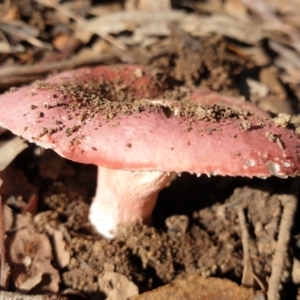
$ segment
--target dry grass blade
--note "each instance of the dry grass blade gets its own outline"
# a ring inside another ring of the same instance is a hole
[[[222,36],[226,36],[248,44],[255,44],[263,38],[261,28],[252,22],[247,22],[235,19],[233,17],[220,14],[217,14],[209,16],[197,16],[193,14],[190,14],[180,22],[183,29],[195,36],[200,36],[205,34],[212,33],[218,34]]]
[[[78,66],[91,64],[107,62],[116,56],[112,54],[101,54],[93,50],[88,48],[84,48],[83,50],[69,59],[68,60],[31,65],[27,65],[21,66],[19,65],[3,67],[0,70],[0,77],[5,79],[0,81],[0,89],[11,85],[11,83],[17,85],[21,83],[25,83],[41,77],[41,75],[45,75],[50,72],[59,71],[76,68]],[[25,77],[29,76],[27,81]]]
[[[1,21],[0,24],[0,30],[6,33],[6,34],[11,35],[18,39],[24,40],[36,47],[40,48],[44,48],[50,51],[52,50],[52,46],[50,44],[46,43],[43,42],[36,38],[33,33],[35,30],[22,21],[18,20],[19,21],[13,21],[7,22]]]
[[[284,207],[280,225],[277,244],[271,267],[272,267],[272,272],[269,281],[268,293],[267,291],[268,300],[279,300],[279,295],[278,291],[280,283],[281,275],[284,263],[284,258],[286,254],[287,249],[291,234],[291,229],[293,225],[294,216],[296,211],[297,205],[297,193],[294,195],[284,195],[280,197]]]
[[[18,137],[15,136],[9,140],[4,141],[0,141],[0,171],[4,170],[15,158],[21,152],[29,146],[25,143],[25,141]]]
[[[242,284],[245,286],[249,287],[253,287],[254,283],[253,270],[249,249],[249,236],[246,224],[246,221],[243,209],[242,205],[237,208],[238,215],[241,231],[241,235],[244,257],[244,267],[243,271]]]
[[[59,1],[55,0],[34,0],[37,2],[43,5],[57,10],[61,13],[67,16],[77,22],[84,22],[84,18],[72,11],[65,6],[59,3]]]
[[[0,198],[0,289],[2,289],[6,290],[7,288],[9,276],[10,268],[6,262],[6,254],[4,242],[5,237],[4,230],[4,216],[3,205],[1,195]],[[0,178],[0,187],[2,183],[1,179]],[[2,299],[1,297],[0,295],[0,299]]]
[[[65,297],[57,295],[27,295],[18,293],[6,292],[0,291],[0,299],[3,300],[21,300],[19,299],[26,300],[67,300],[67,297]]]

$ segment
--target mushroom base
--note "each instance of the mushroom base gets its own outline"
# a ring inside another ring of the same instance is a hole
[[[144,223],[150,223],[153,210],[155,206],[159,191],[167,185],[171,180],[171,175],[164,172],[154,171],[130,171],[109,169],[102,167],[98,167],[98,180],[96,194],[91,205],[90,210],[89,219],[92,224],[99,233],[106,238],[113,239],[117,234],[118,226],[124,224],[132,222],[136,222],[142,219]]]

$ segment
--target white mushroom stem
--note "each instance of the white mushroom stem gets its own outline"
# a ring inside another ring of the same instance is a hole
[[[132,171],[108,169],[103,167],[98,167],[98,180],[96,194],[90,209],[89,220],[98,232],[103,236],[111,240],[116,236],[118,227],[120,225],[138,221],[142,219],[144,223],[150,223],[153,210],[155,206],[159,191],[167,185],[170,181],[172,176],[164,172],[154,171]]]

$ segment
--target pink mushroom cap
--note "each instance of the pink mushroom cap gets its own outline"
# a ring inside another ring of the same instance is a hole
[[[101,174],[112,173],[108,170],[120,170],[140,172],[153,171],[165,174],[161,181],[161,185],[157,185],[155,193],[168,183],[172,172],[180,173],[185,172],[200,174],[256,177],[267,177],[274,175],[279,177],[294,176],[298,174],[300,169],[300,139],[292,126],[268,118],[266,113],[252,105],[234,98],[226,97],[207,91],[182,89],[159,72],[139,66],[120,66],[84,68],[55,75],[46,80],[5,94],[0,97],[0,125],[32,142],[54,150],[62,156],[74,161],[94,164],[108,169]],[[152,214],[139,212],[142,218],[150,218]],[[119,223],[127,222],[125,216]],[[114,175],[101,175],[101,177],[112,177]],[[106,200],[106,206],[109,206],[110,200]],[[113,198],[109,192],[108,198]]]

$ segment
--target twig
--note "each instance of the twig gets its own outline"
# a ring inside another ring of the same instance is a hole
[[[0,82],[0,89],[7,88],[10,82],[9,79],[11,79],[14,84],[17,84],[16,79],[18,78],[22,79],[20,83],[25,83],[24,80],[28,75],[31,82],[34,75],[44,75],[50,72],[59,71],[76,68],[78,66],[91,64],[102,63],[117,57],[112,54],[101,54],[97,52],[90,49],[84,48],[81,52],[69,59],[64,61],[54,62],[48,63],[44,63],[33,65],[15,66],[1,67],[0,72],[0,78],[4,78]]]
[[[3,19],[0,23],[0,30],[3,31],[20,39],[22,39],[35,46],[40,48],[44,48],[47,50],[51,51],[52,49],[52,45],[48,43],[43,42],[33,36],[32,36],[24,31],[18,29],[18,27],[23,27],[28,26],[24,22],[19,20],[17,21],[3,21]]]
[[[265,286],[257,275],[256,276],[254,272],[252,275],[255,281],[261,289],[261,290],[264,294],[266,290],[266,286]]]
[[[246,226],[246,222],[243,208],[242,206],[238,206],[237,210],[241,231],[241,237],[243,250],[244,260],[244,266],[242,280],[242,284],[247,287],[253,287],[254,283],[253,270],[252,264],[249,251],[249,236],[248,231]]]
[[[3,300],[67,300],[67,297],[65,297],[57,295],[28,295],[17,293],[10,292],[6,292],[0,291],[0,299]]]
[[[280,196],[282,202],[284,206],[283,212],[280,224],[277,244],[276,249],[271,266],[272,270],[271,275],[269,281],[269,286],[267,294],[269,300],[275,300],[279,299],[279,291],[278,293],[279,288],[281,275],[284,263],[284,258],[286,254],[289,241],[290,241],[291,230],[297,206],[297,192],[293,195],[284,195]]]
[[[6,262],[6,254],[4,240],[5,239],[4,226],[3,206],[2,199],[0,195],[0,289],[7,289],[10,268],[8,264]],[[0,179],[0,187],[2,183]],[[1,297],[0,295],[0,299],[2,299]]]

